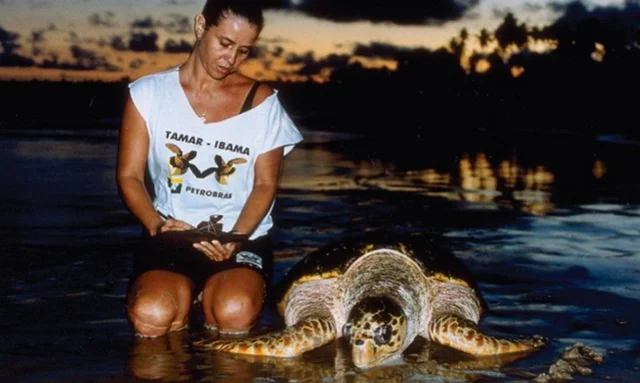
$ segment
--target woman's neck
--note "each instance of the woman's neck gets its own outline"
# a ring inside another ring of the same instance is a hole
[[[233,82],[234,74],[230,74],[222,79],[215,79],[209,76],[202,64],[200,62],[195,50],[194,50],[185,63],[180,66],[180,74],[181,82],[194,89],[203,90],[209,90],[223,87]]]

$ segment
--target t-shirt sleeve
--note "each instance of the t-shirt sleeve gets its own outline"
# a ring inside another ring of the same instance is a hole
[[[303,140],[303,137],[277,98],[277,95],[272,95],[275,99],[269,111],[267,125],[266,133],[260,147],[259,154],[264,153],[279,147],[283,147],[285,156],[292,150],[295,145]]]
[[[129,84],[129,87],[131,98],[136,108],[143,118],[148,126],[151,115],[151,108],[153,91],[152,86],[152,81],[148,78],[143,77]]]

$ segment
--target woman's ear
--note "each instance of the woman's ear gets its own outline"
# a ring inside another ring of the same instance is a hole
[[[201,39],[204,34],[204,32],[206,28],[206,22],[205,18],[202,14],[198,14],[195,18],[194,26],[196,39]]]

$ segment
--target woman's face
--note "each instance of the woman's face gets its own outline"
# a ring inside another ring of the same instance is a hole
[[[200,44],[197,50],[198,55],[202,64],[209,75],[215,79],[222,79],[236,71],[248,56],[251,49],[258,37],[258,29],[256,25],[252,24],[246,19],[233,14],[229,14],[216,25],[212,25],[207,29],[203,28],[205,24],[204,19],[200,14],[196,19],[196,35],[200,40]]]

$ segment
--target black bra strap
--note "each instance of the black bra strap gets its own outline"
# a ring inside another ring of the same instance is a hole
[[[261,83],[257,80],[252,86],[252,87],[248,93],[240,111],[240,113],[246,112],[247,111],[251,109],[253,104],[253,100],[258,87]]]

